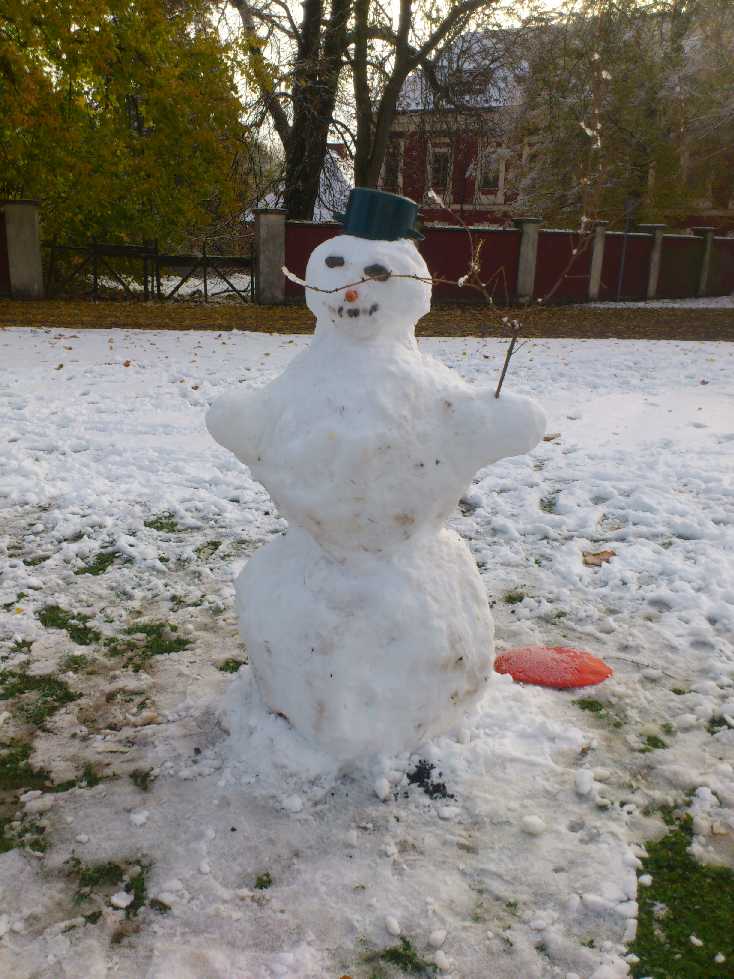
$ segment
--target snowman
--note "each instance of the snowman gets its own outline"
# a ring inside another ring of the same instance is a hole
[[[231,392],[215,402],[205,418],[212,437],[248,466],[253,477],[265,486],[288,523],[288,531],[267,544],[249,560],[235,583],[240,627],[261,699],[313,745],[345,765],[374,754],[393,754],[414,749],[426,739],[460,728],[483,694],[493,672],[493,623],[481,578],[466,543],[444,526],[476,471],[493,461],[531,451],[545,433],[545,416],[533,401],[469,383],[418,348],[414,325],[430,309],[430,272],[415,244],[417,205],[404,197],[360,188],[352,191],[341,235],[318,245],[308,260],[306,300],[317,321],[312,344],[264,389]]]

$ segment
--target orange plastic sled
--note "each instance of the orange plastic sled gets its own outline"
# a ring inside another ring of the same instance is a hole
[[[612,676],[614,671],[600,659],[585,651],[564,647],[527,646],[509,650],[497,656],[495,663],[496,672],[511,675],[515,681],[560,689],[583,687],[598,684]]]

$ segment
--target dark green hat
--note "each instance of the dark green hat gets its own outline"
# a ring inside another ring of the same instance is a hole
[[[412,199],[383,191],[359,187],[351,190],[345,214],[334,212],[334,219],[342,224],[344,233],[372,240],[387,240],[391,241],[407,238],[423,240],[423,236],[416,227],[418,220],[418,206]]]

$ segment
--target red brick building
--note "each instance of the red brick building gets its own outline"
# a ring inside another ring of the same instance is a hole
[[[513,156],[505,141],[510,116],[519,100],[514,71],[506,66],[517,60],[512,47],[515,42],[514,32],[493,32],[489,34],[470,33],[460,38],[444,56],[440,68],[440,92],[431,86],[423,73],[416,73],[407,79],[400,96],[380,181],[382,189],[406,195],[421,203],[424,220],[431,223],[453,223],[451,215],[432,204],[428,193],[431,189],[467,224],[504,225],[510,223],[512,197],[508,178]]]

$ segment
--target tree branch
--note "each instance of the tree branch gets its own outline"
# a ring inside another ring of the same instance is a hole
[[[278,98],[266,80],[267,71],[262,53],[259,51],[250,53],[250,57],[253,62],[254,72],[262,98],[283,146],[287,147],[291,131],[291,127],[286,114]],[[249,34],[256,37],[256,26],[253,12],[246,0],[229,0],[238,12],[245,31]]]

